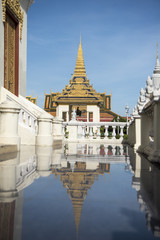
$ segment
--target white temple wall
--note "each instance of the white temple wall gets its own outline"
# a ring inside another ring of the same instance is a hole
[[[61,119],[63,119],[63,112],[66,112],[67,116],[67,123],[69,120],[69,105],[58,105],[56,109],[56,116],[60,118]]]
[[[99,107],[96,105],[91,105],[93,106],[87,105],[87,123],[89,120],[89,112],[93,112],[93,122],[99,122],[100,120],[100,107]]]
[[[23,19],[22,38],[22,40],[19,39],[19,94],[23,96],[24,97],[26,97],[26,86],[27,62],[27,15],[25,7],[27,7],[21,3],[21,7],[23,12],[24,12]]]

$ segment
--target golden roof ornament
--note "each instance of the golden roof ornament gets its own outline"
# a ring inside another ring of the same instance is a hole
[[[9,9],[14,16],[18,19],[20,26],[20,40],[22,40],[22,35],[23,19],[23,14],[24,14],[21,10],[21,9],[20,5],[19,0],[2,0],[2,4],[3,18],[3,22],[6,22],[6,12],[7,8]]]
[[[83,54],[81,42],[81,35],[80,38],[80,42],[78,52],[76,64],[73,76],[73,78],[76,77],[86,77],[86,72],[84,63]]]

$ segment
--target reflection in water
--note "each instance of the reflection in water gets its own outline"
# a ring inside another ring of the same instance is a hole
[[[124,172],[129,171],[133,172],[132,185],[137,192],[137,196],[141,211],[145,211],[146,223],[148,230],[152,230],[154,236],[160,237],[160,191],[159,187],[160,177],[160,168],[149,162],[142,156],[136,153],[131,149],[125,146],[119,145],[120,146],[100,145],[74,144],[69,145],[65,145],[64,149],[57,149],[37,147],[38,148],[30,147],[23,147],[20,153],[9,156],[9,160],[6,156],[3,161],[0,161],[0,240],[7,240],[11,239],[18,240],[22,239],[23,207],[25,199],[23,196],[23,190],[34,182],[36,178],[52,176],[53,173],[61,181],[69,196],[72,202],[73,209],[77,233],[78,234],[83,204],[88,192],[99,178],[98,176],[107,176],[111,174],[113,165],[119,167],[117,164],[123,164]],[[113,192],[118,190],[113,188]],[[114,207],[112,203],[110,207]]]
[[[55,175],[56,176],[60,175],[60,179],[63,184],[64,187],[66,188],[73,205],[75,220],[76,227],[77,233],[79,228],[80,219],[83,203],[87,195],[87,190],[91,188],[91,187],[94,183],[95,182],[93,181],[98,179],[98,175],[106,173],[110,173],[110,164],[103,163],[99,163],[99,166],[94,169],[87,169],[87,164],[84,162],[75,162],[74,167],[74,171],[72,171],[72,166],[68,161],[67,163],[67,167],[63,167],[60,169],[53,168],[52,171]]]
[[[160,237],[160,190],[159,186],[160,180],[160,169],[158,165],[153,164],[145,159],[144,156],[137,154],[139,153],[134,153],[132,149],[130,149],[130,161],[131,167],[134,172],[134,174],[132,182],[132,186],[136,189],[137,193],[137,198],[140,205],[140,210],[145,212],[146,220],[146,225],[149,231],[151,229],[155,237]]]

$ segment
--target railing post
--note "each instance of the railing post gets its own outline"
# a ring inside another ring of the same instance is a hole
[[[124,126],[120,126],[120,134],[121,140],[123,138],[124,134],[123,132]]]
[[[93,128],[94,127],[89,127],[89,139],[93,139],[93,130],[92,132]]]
[[[53,119],[52,128],[52,134],[54,138],[54,140],[62,140],[63,138],[62,128],[63,120],[59,118],[58,119],[57,117]]]
[[[53,144],[52,127],[53,117],[47,113],[42,113],[38,119],[38,135],[36,137],[36,145],[39,146],[52,146]]]
[[[65,125],[62,125],[62,133],[65,139]]]
[[[113,135],[113,139],[115,139],[116,135],[116,131],[114,130],[116,130],[116,126],[112,126],[113,130],[112,137]]]
[[[20,109],[19,105],[11,101],[5,101],[0,104],[0,144],[3,145],[15,145],[18,151],[20,150],[20,138],[18,135],[18,121]]]
[[[100,126],[97,126],[97,139],[100,139]]]
[[[80,138],[85,139],[85,126],[82,126],[82,137]]]
[[[105,125],[105,139],[108,139],[108,127],[110,126]]]

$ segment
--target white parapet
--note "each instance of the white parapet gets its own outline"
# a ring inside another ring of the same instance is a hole
[[[54,140],[62,140],[63,138],[62,127],[63,119],[61,119],[57,117],[53,119],[52,130],[52,134],[54,138]]]
[[[17,145],[17,150],[21,149],[20,148],[20,138],[18,135],[18,120],[20,109],[19,105],[14,102],[8,101],[6,101],[0,104],[0,144],[11,145]]]

